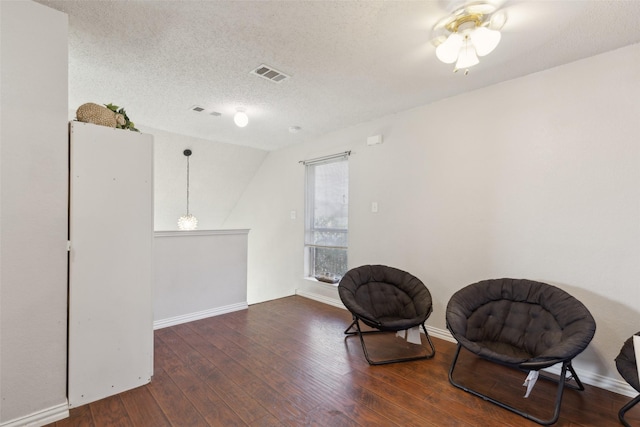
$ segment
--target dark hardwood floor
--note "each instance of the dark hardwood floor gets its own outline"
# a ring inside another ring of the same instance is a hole
[[[533,426],[537,424],[451,386],[448,381],[448,370],[456,345],[434,338],[437,354],[433,359],[379,366],[368,366],[357,337],[345,338],[343,332],[352,319],[347,311],[301,297],[295,296],[254,305],[245,310],[155,331],[155,370],[152,382],[145,386],[71,410],[71,417],[50,425],[56,427],[81,426],[403,426]],[[511,401],[537,416],[550,417],[556,385],[540,379],[528,399],[524,399],[522,383],[526,374],[481,361],[467,353],[463,353],[455,373],[458,380],[481,388],[497,397]],[[617,411],[629,398],[586,385],[586,391],[565,390],[558,426],[618,426]],[[400,340],[391,336],[370,337],[370,352],[373,358],[388,350],[390,342]],[[640,426],[640,405],[627,415],[631,424]]]

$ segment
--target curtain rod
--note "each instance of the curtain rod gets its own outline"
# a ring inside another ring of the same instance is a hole
[[[331,155],[305,160],[302,160],[298,162],[304,165],[315,163],[327,160],[343,157],[347,156],[346,157],[350,156],[351,152],[350,150],[344,152]]]

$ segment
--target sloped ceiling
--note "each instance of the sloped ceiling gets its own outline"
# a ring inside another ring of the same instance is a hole
[[[69,15],[69,108],[73,111],[84,102],[111,103],[126,107],[129,116],[137,124],[204,139],[271,150],[306,141],[324,133],[594,55],[640,41],[640,0],[553,0],[493,2],[507,13],[501,44],[466,75],[452,72],[452,66],[437,61],[431,38],[434,24],[465,2],[455,1],[134,1],[37,0]],[[277,84],[249,73],[263,63],[292,77]],[[232,118],[237,107],[244,108],[250,120],[246,128],[235,127]],[[198,114],[189,110],[195,104],[207,110]],[[299,133],[289,133],[289,126],[300,126]],[[222,113],[216,118],[207,111]]]

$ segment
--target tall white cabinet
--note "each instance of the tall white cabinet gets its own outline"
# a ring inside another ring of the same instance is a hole
[[[70,407],[75,407],[148,383],[153,373],[152,257],[153,233],[153,139],[151,135],[72,121],[70,125],[69,284],[69,347],[68,398]]]

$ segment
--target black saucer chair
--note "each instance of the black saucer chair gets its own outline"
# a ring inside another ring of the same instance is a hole
[[[640,393],[640,380],[638,376],[638,371],[633,342],[633,337],[626,340],[615,360],[616,366],[620,374],[627,383]],[[626,412],[640,402],[640,394],[639,394],[620,409],[618,416],[620,421],[624,426],[631,427],[624,418]],[[640,331],[635,334],[636,335],[640,335]]]
[[[491,402],[503,408],[543,425],[553,424],[558,420],[562,397],[565,386],[573,389],[585,390],[572,365],[572,359],[584,350],[592,339],[596,328],[595,322],[589,311],[580,301],[555,286],[528,280],[506,278],[482,281],[468,286],[455,293],[449,301],[446,312],[447,327],[458,342],[457,348],[449,373],[449,379],[452,385]],[[561,374],[558,380],[540,374],[540,378],[558,382],[553,417],[543,420],[498,400],[457,383],[453,376],[457,360],[462,348],[488,361],[525,371],[537,371],[561,363]],[[568,378],[567,371],[571,374]]]
[[[378,365],[406,361],[432,358],[435,354],[435,348],[425,327],[425,322],[432,312],[432,301],[430,293],[426,287],[419,279],[407,272],[395,268],[382,265],[364,265],[348,271],[341,280],[338,286],[339,295],[343,303],[353,316],[353,321],[345,331],[346,335],[359,335],[364,354],[369,364]],[[370,358],[365,343],[364,335],[368,334],[386,332],[395,332],[409,329],[421,325],[430,348],[425,355],[407,357],[388,360],[375,361]],[[362,331],[360,321],[375,330],[367,331]]]

